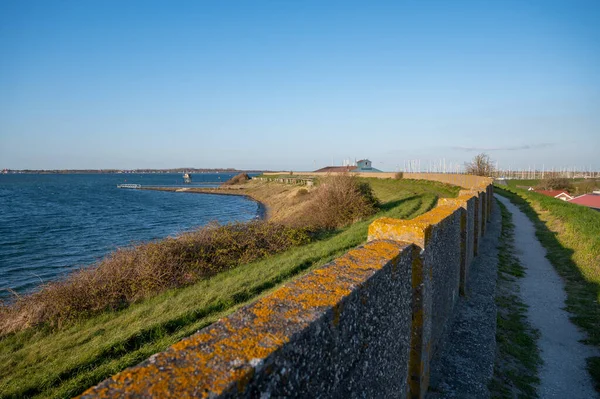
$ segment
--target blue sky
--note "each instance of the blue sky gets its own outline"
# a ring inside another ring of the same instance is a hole
[[[348,158],[370,158],[379,169],[393,170],[404,165],[405,160],[420,159],[423,167],[435,160],[459,165],[484,151],[502,167],[600,167],[600,1],[392,1],[388,2],[316,1],[163,1],[0,1],[0,168],[124,168],[223,167],[309,170]]]

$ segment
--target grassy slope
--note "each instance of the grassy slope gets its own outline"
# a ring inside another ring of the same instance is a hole
[[[535,193],[514,189],[509,190],[496,188],[496,192],[507,197],[521,209],[532,221],[536,228],[536,235],[547,251],[547,257],[564,280],[567,293],[567,310],[573,314],[572,321],[588,333],[588,342],[600,348],[600,212],[581,206],[569,203]],[[588,359],[588,368],[595,381],[596,389],[600,391],[600,358],[596,357]]]
[[[370,179],[374,191],[383,203],[382,211],[373,218],[353,225],[324,239],[254,263],[248,264],[188,287],[167,292],[118,312],[107,313],[58,332],[32,330],[12,335],[0,341],[0,397],[65,397],[79,394],[88,387],[129,366],[134,365],[189,335],[264,294],[286,280],[324,264],[365,241],[369,223],[376,217],[387,216],[402,218],[412,218],[432,208],[438,196],[456,196],[459,189],[438,183],[407,180],[402,181]]]
[[[498,309],[496,339],[497,344],[493,378],[489,385],[491,397],[496,398],[537,398],[536,386],[539,382],[538,369],[541,364],[541,360],[536,342],[539,337],[539,332],[531,327],[527,321],[526,311],[527,307],[518,296],[519,288],[516,280],[524,276],[525,270],[515,255],[514,242],[514,225],[511,220],[511,215],[503,204],[498,202],[502,215],[502,232],[499,243],[498,283],[496,297],[496,302]]]

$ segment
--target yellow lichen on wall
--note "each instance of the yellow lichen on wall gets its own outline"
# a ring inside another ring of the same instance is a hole
[[[140,366],[128,369],[112,377],[112,384],[119,387],[119,396],[164,396],[176,392],[178,397],[205,397],[222,394],[234,389],[241,393],[255,373],[252,363],[262,361],[289,341],[293,334],[305,328],[324,311],[331,310],[333,328],[337,327],[344,315],[343,300],[366,281],[370,275],[391,262],[397,262],[398,256],[407,248],[411,250],[409,244],[401,245],[397,243],[378,241],[350,251],[327,266],[316,270],[282,287],[248,307],[225,318],[198,333],[175,344],[166,351],[153,356],[150,361]],[[97,397],[111,397],[116,393],[105,387],[95,387],[83,394],[93,394]]]
[[[440,205],[428,212],[414,219],[410,220],[387,218],[381,218],[376,220],[369,226],[368,233],[368,241],[381,240],[387,240],[409,242],[424,248],[429,240],[433,227],[444,223],[462,206],[458,203],[449,203]]]

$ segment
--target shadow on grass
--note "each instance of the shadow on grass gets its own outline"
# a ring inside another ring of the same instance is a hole
[[[413,195],[408,197],[397,200],[387,202],[381,205],[380,206],[380,210],[384,212],[386,212],[390,211],[395,208],[404,203],[414,199],[418,197],[417,195]]]
[[[536,230],[536,236],[547,251],[546,256],[563,279],[567,293],[566,310],[570,312],[572,321],[587,332],[588,337],[584,342],[600,348],[600,304],[598,300],[600,293],[600,284],[587,280],[573,258],[574,250],[563,246],[557,237],[559,234],[549,229],[545,222],[541,220],[539,215],[525,199],[515,192],[496,186],[495,192],[507,198],[524,212],[533,223]],[[587,361],[588,370],[592,376],[596,390],[600,393],[600,357],[589,357]]]

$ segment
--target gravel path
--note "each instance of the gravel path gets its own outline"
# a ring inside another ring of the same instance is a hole
[[[598,394],[593,388],[591,379],[586,369],[586,357],[598,356],[596,349],[578,342],[586,337],[569,319],[569,313],[564,310],[566,296],[561,279],[545,256],[546,252],[535,236],[535,229],[529,218],[507,199],[500,196],[496,196],[513,215],[515,248],[522,265],[526,270],[526,276],[519,280],[522,300],[529,306],[527,314],[531,325],[539,330],[541,334],[538,344],[544,364],[541,367],[539,376],[541,381],[538,391],[540,398],[597,398]]]

